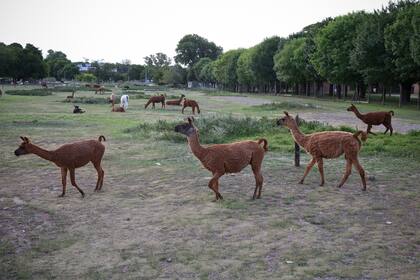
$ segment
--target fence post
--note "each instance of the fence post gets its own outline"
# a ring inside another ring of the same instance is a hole
[[[295,156],[294,160],[295,162],[295,166],[298,167],[300,166],[300,147],[298,143],[294,142],[295,144]],[[300,119],[299,121],[299,117],[297,114],[296,118],[296,122],[299,127]]]

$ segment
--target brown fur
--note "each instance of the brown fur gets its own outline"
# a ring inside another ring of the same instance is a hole
[[[253,199],[261,197],[261,193],[263,182],[263,177],[261,171],[262,162],[267,148],[268,143],[266,139],[261,139],[257,141],[244,141],[228,144],[218,144],[205,147],[201,146],[199,142],[198,130],[193,124],[191,118],[188,118],[188,123],[175,126],[175,131],[186,135],[188,140],[189,145],[194,155],[200,160],[204,167],[212,173],[214,177],[208,182],[208,187],[214,191],[216,198],[214,200],[223,199],[218,189],[219,185],[218,179],[226,173],[237,173],[244,169],[246,166],[251,165],[256,182],[256,186],[254,192]],[[262,142],[264,146],[260,146]]]
[[[351,172],[352,164],[359,172],[363,186],[363,190],[366,190],[365,172],[358,160],[358,154],[361,148],[361,142],[359,138],[360,134],[362,140],[365,141],[367,137],[366,133],[362,131],[358,131],[353,134],[348,132],[338,131],[329,131],[314,133],[307,135],[303,134],[299,129],[294,119],[286,112],[284,112],[286,116],[277,121],[277,125],[283,125],[289,128],[295,141],[309,153],[312,157],[312,159],[308,165],[302,178],[299,183],[303,184],[305,178],[315,163],[317,163],[321,178],[320,186],[324,185],[323,158],[329,159],[341,156],[344,152],[346,161],[347,161],[345,173],[338,186],[339,188],[343,186]]]
[[[104,136],[100,135],[98,140],[92,140],[80,141],[64,145],[55,150],[51,151],[43,149],[36,145],[32,144],[27,137],[21,137],[22,141],[23,141],[15,152],[16,156],[33,153],[44,159],[45,159],[54,163],[61,168],[62,182],[63,187],[61,197],[65,196],[66,188],[66,184],[67,172],[70,171],[70,177],[72,185],[84,196],[84,192],[77,186],[75,179],[75,169],[83,166],[90,162],[92,162],[98,174],[98,177],[95,191],[101,190],[103,184],[104,172],[101,166],[101,161],[105,150],[105,146],[101,142],[106,140]]]
[[[384,133],[385,135],[388,131],[390,131],[390,135],[391,137],[393,133],[393,129],[391,123],[392,116],[394,116],[394,112],[392,110],[388,112],[372,112],[364,114],[361,114],[353,103],[351,106],[347,108],[347,111],[353,111],[357,117],[358,118],[368,125],[367,129],[367,133],[372,133],[370,134],[376,135],[375,133],[371,132],[372,125],[383,125],[387,128],[386,129]]]
[[[99,94],[97,93],[101,94],[105,93],[105,88],[103,86],[95,87],[97,85],[94,85],[95,93],[95,94]]]
[[[166,105],[169,105],[180,106],[182,101],[185,96],[186,95],[182,94],[179,100],[170,100],[166,102]]]
[[[112,102],[112,107],[111,112],[125,112],[125,109],[123,107],[119,106],[115,108],[115,99],[113,99]]]
[[[192,109],[193,114],[195,114],[195,108],[197,108],[198,115],[199,113],[200,115],[200,111],[198,103],[194,100],[184,98],[181,104],[183,106],[182,110],[182,114],[184,113],[184,109],[187,107],[191,107]]]
[[[150,97],[148,101],[145,105],[145,109],[147,108],[150,103],[152,103],[152,107],[154,110],[155,106],[155,103],[160,103],[162,104],[162,108],[165,108],[165,97],[162,93],[161,95],[155,96]]]

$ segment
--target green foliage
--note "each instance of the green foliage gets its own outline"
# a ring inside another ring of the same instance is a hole
[[[76,80],[84,82],[95,82],[97,79],[95,75],[91,73],[82,73],[75,76]]]
[[[192,66],[196,63],[202,58],[207,57],[213,60],[217,58],[222,52],[222,48],[202,37],[196,34],[187,34],[178,42],[176,50],[175,62],[185,65]]]
[[[231,50],[223,54],[215,61],[214,66],[214,72],[215,78],[218,83],[223,85],[234,90],[236,85],[238,82],[236,71],[238,58],[244,50],[242,48],[237,50]]]
[[[276,73],[278,80],[287,82],[288,83],[302,83],[306,81],[308,75],[305,75],[305,68],[308,61],[306,61],[304,50],[306,42],[306,38],[301,37],[286,42],[281,50],[275,54],[274,59],[274,69]]]
[[[239,84],[246,85],[250,86],[256,82],[255,75],[255,74],[252,67],[252,57],[255,51],[255,46],[254,48],[250,48],[242,52],[239,57],[237,63],[237,68],[236,72]]]
[[[361,80],[361,76],[352,66],[350,62],[350,55],[353,49],[353,42],[357,34],[357,29],[363,21],[366,16],[364,12],[359,12],[357,13],[353,13],[343,16],[336,17],[333,21],[329,22],[324,28],[320,29],[315,38],[316,50],[313,55],[311,61],[317,71],[321,76],[334,83],[340,84],[351,83]]]
[[[49,89],[33,89],[29,90],[8,90],[7,89],[6,94],[10,95],[27,96],[47,96],[52,95],[52,91]]]
[[[278,49],[280,44],[283,44],[284,39],[275,36],[267,39],[255,46],[254,52],[252,58],[252,69],[256,76],[257,83],[262,84],[273,83],[276,79],[276,74],[272,67],[274,66],[273,57]]]
[[[49,77],[54,77],[58,80],[67,79],[73,79],[79,72],[78,67],[70,61],[67,57],[63,52],[59,51],[48,50],[48,54],[45,60],[47,67],[47,72]]]
[[[75,97],[71,99],[65,99],[61,102],[71,103],[84,104],[109,104],[108,99],[104,97]],[[117,100],[121,97],[116,96],[116,100]]]
[[[395,68],[395,73],[400,81],[412,83],[418,81],[420,78],[420,67],[418,55],[420,52],[419,38],[420,34],[419,32],[420,28],[418,25],[420,22],[419,18],[420,16],[420,5],[406,5],[399,9],[397,13],[396,20],[390,25],[385,28],[385,47],[393,56],[392,61]]]

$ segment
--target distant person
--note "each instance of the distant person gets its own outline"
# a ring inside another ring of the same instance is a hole
[[[127,95],[122,95],[121,98],[121,102],[120,106],[123,108],[125,109],[123,110],[127,110],[128,106],[129,96]]]

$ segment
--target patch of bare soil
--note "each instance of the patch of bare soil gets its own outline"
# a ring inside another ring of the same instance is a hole
[[[332,160],[325,163],[327,186],[319,187],[319,176],[315,167],[303,185],[296,184],[305,169],[292,167],[291,159],[275,153],[268,153],[263,170],[265,182],[261,200],[251,200],[255,182],[249,167],[240,174],[223,176],[220,182],[220,190],[225,200],[213,203],[214,194],[206,187],[211,174],[200,168],[187,149],[179,156],[182,160],[191,161],[191,169],[174,166],[137,167],[128,174],[121,174],[120,169],[105,168],[105,180],[103,192],[93,193],[97,173],[91,166],[79,169],[77,173],[77,181],[86,194],[84,200],[70,184],[66,198],[58,198],[61,189],[59,170],[53,166],[41,168],[32,173],[12,168],[8,169],[7,183],[1,182],[0,193],[2,206],[0,210],[1,242],[14,245],[1,255],[0,278],[18,279],[26,270],[30,278],[91,279],[303,279],[409,279],[417,274],[419,213],[418,196],[415,183],[420,177],[409,168],[395,176],[393,169],[377,168],[377,159],[361,159],[368,173],[377,179],[368,182],[368,192],[362,192],[359,176],[355,171],[342,189],[335,188],[344,169],[344,160]],[[22,230],[30,231],[32,235],[21,234]],[[4,269],[5,263],[13,264]],[[17,189],[22,192],[16,197]]]

